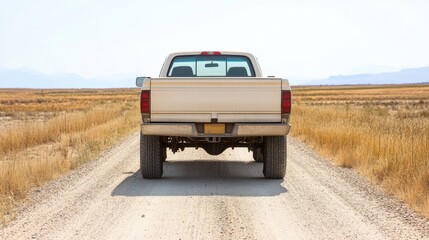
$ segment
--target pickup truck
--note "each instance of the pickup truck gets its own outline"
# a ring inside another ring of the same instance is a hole
[[[140,100],[140,107],[142,119],[140,135],[140,166],[142,177],[146,179],[154,179],[161,178],[163,173],[163,164],[166,159],[168,148],[174,153],[178,151],[183,151],[187,148],[202,148],[210,155],[218,155],[228,148],[245,147],[252,151],[254,160],[263,163],[263,173],[266,179],[281,179],[285,176],[287,160],[287,135],[290,129],[289,121],[291,110],[291,89],[287,79],[271,77],[263,77],[257,60],[252,54],[237,52],[202,51],[204,52],[186,52],[170,54],[164,62],[159,78],[141,77],[136,78],[136,86],[141,87]]]

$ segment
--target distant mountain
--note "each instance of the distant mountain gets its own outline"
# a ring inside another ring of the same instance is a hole
[[[0,88],[120,88],[135,87],[135,77],[144,75],[139,73],[119,74],[101,77],[97,79],[93,79],[85,78],[75,74],[62,74],[50,75],[41,73],[34,70],[25,68],[17,69],[12,69],[0,68]],[[412,83],[429,83],[429,67],[423,67],[421,68],[404,69],[396,72],[373,74],[342,75],[334,76],[321,80],[307,81],[304,79],[298,80],[291,78],[291,84],[318,85],[342,85],[365,84],[389,84]]]
[[[313,81],[306,83],[309,85],[335,85],[358,84],[389,84],[412,83],[429,83],[429,67],[423,67],[421,68],[416,68],[404,69],[397,72],[393,72],[376,74],[365,74],[349,75],[343,76],[345,75],[332,76],[326,79]]]
[[[120,88],[135,87],[135,76],[130,76],[120,75],[108,77],[105,79],[93,79],[85,78],[75,74],[67,74],[47,75],[27,68],[15,69],[10,69],[0,68],[0,88]]]

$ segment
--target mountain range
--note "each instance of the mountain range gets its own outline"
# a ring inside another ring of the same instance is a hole
[[[416,83],[429,83],[429,66],[427,67],[415,68],[403,69],[399,71],[395,72],[391,72],[375,74],[367,74],[345,75],[332,76],[328,78],[320,80],[316,80],[307,82],[306,85],[344,85],[367,84],[393,84]]]
[[[122,88],[135,87],[135,78],[138,76],[144,76],[140,73],[120,74],[102,77],[97,79],[85,78],[75,74],[58,74],[52,75],[44,74],[28,68],[12,69],[0,68],[0,88]],[[390,84],[413,83],[429,83],[429,66],[427,67],[405,69],[395,72],[391,72],[375,74],[367,74],[345,75],[332,76],[328,78],[319,80],[308,81],[303,85],[344,85],[367,84]],[[292,83],[293,85],[293,79],[290,79]]]
[[[92,78],[85,78],[75,74],[56,74],[50,75],[41,73],[31,69],[26,68],[14,69],[10,69],[0,68],[0,88],[122,88],[135,87],[135,78],[142,75],[137,73],[133,74],[121,74],[103,77],[98,79]]]

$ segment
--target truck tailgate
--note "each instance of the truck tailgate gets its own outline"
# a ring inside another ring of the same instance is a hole
[[[223,122],[281,122],[281,78],[205,78],[152,78],[150,83],[151,95],[151,122],[210,122],[214,121]]]

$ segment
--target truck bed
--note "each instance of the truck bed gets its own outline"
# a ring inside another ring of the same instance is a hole
[[[281,89],[282,80],[279,78],[230,78],[217,77],[191,78],[152,78],[150,83],[151,97],[155,101],[151,101],[151,122],[223,122],[225,123],[232,122],[236,123],[241,122],[281,122]]]

